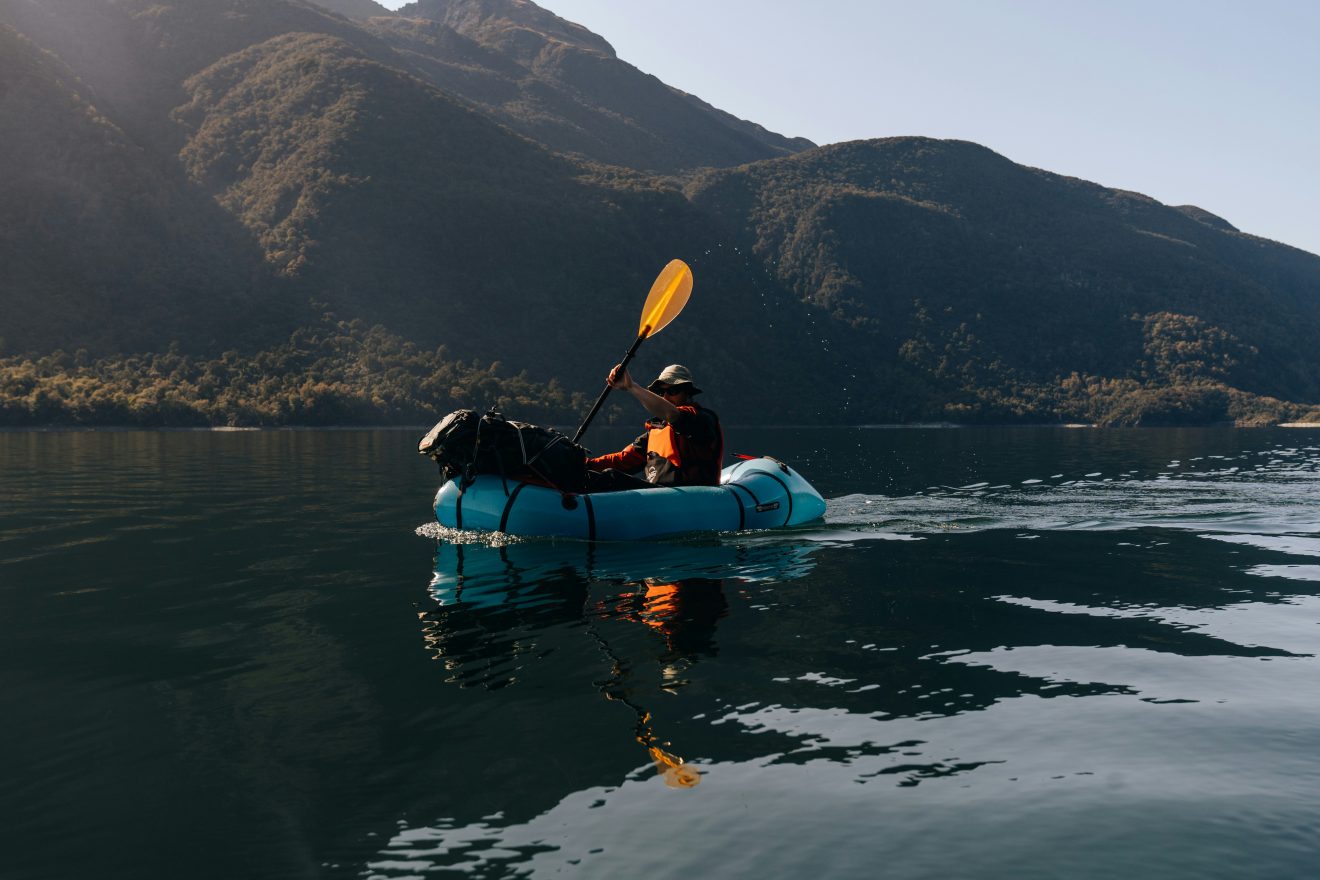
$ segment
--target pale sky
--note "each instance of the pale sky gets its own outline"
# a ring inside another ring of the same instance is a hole
[[[819,144],[900,134],[974,140],[1019,163],[1143,193],[1171,205],[1195,204],[1250,232],[1320,254],[1320,4],[1305,0],[1145,0],[930,0],[921,3],[881,0],[666,0],[660,3],[619,0],[537,0],[539,5],[608,39],[623,60],[718,107],[785,135],[806,137]]]

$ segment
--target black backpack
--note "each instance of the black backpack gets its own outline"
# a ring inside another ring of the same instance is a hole
[[[431,457],[440,467],[443,479],[460,478],[460,485],[465,488],[477,474],[497,474],[507,479],[545,484],[562,492],[580,492],[585,488],[587,452],[558,431],[507,419],[495,411],[479,414],[472,410],[462,409],[449,414],[433,427],[419,442],[419,453]]]

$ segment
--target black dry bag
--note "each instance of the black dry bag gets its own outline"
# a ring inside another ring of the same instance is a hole
[[[419,453],[432,457],[439,465],[445,479],[460,477],[466,485],[476,474],[498,474],[508,479],[546,484],[563,492],[580,492],[584,489],[586,452],[560,432],[508,419],[493,411],[482,414],[464,409],[449,414],[433,427],[419,443]]]

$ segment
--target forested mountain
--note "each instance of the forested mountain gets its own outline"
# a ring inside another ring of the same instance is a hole
[[[394,16],[367,0],[0,0],[0,357],[0,420],[173,423],[424,420],[426,410],[504,401],[538,417],[571,419],[627,344],[652,277],[673,256],[693,266],[697,289],[681,320],[642,349],[641,374],[673,360],[690,362],[726,418],[739,421],[1072,420],[1136,423],[1294,418],[1320,396],[1320,258],[1242,233],[1212,214],[1021,166],[973,144],[903,137],[809,149],[681,94],[619,60],[605,40],[524,0],[420,0]]]

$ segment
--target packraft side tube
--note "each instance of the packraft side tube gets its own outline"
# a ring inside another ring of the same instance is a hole
[[[543,487],[504,480],[496,475],[480,475],[461,493],[455,480],[442,486],[434,501],[439,523],[450,528],[498,531],[516,535],[579,538],[589,540],[635,540],[689,532],[767,529],[810,522],[824,515],[825,502],[803,477],[784,464],[767,457],[740,461],[723,470],[719,486],[664,487],[593,494],[565,495]]]

